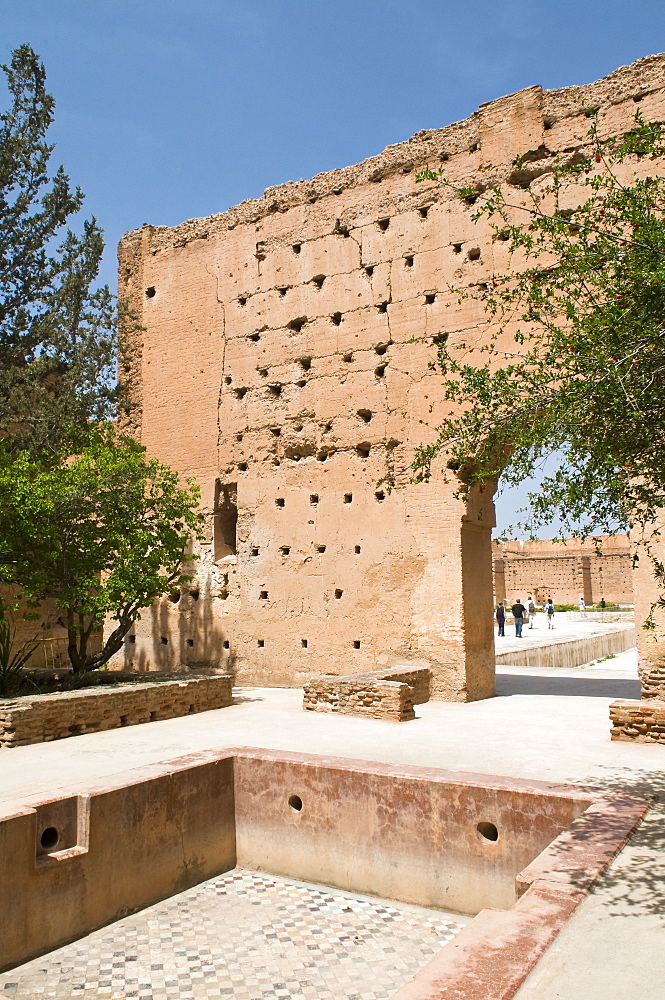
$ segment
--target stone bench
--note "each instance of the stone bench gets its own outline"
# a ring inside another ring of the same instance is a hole
[[[429,701],[432,672],[428,667],[406,668],[396,667],[388,669],[340,676],[328,674],[318,675],[304,685],[303,709],[309,711],[334,712],[397,721],[407,721],[415,718],[414,705]]]
[[[232,675],[219,674],[157,681],[145,681],[55,693],[0,700],[0,747],[13,747],[49,741],[126,726],[162,720],[229,706],[232,702]]]

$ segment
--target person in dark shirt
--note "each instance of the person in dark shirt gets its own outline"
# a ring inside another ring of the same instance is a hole
[[[502,601],[500,601],[496,609],[496,618],[498,625],[498,636],[505,636],[505,608]]]
[[[515,626],[515,630],[516,637],[522,637],[522,630],[524,618],[524,614],[526,609],[518,597],[516,602],[511,609],[514,618]]]

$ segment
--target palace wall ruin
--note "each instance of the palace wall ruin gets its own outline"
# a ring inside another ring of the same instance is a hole
[[[627,535],[619,534],[586,541],[570,538],[562,542],[554,540],[517,540],[493,542],[493,570],[495,599],[513,602],[517,596],[533,596],[536,603],[542,604],[551,596],[556,604],[576,604],[582,596],[587,607],[599,603],[602,598],[609,603],[632,606],[633,598],[631,546]]]
[[[209,666],[232,670],[239,684],[298,685],[317,673],[351,674],[374,669],[380,656],[390,654],[399,663],[425,656],[433,671],[433,697],[474,700],[494,694],[492,607],[492,487],[463,504],[437,468],[430,484],[411,485],[408,470],[417,444],[429,441],[446,414],[439,375],[428,368],[443,337],[452,344],[483,343],[488,322],[478,297],[459,300],[451,285],[480,293],[492,274],[512,266],[505,242],[441,183],[415,184],[414,171],[444,163],[450,181],[483,190],[497,184],[511,185],[511,202],[526,204],[526,185],[546,173],[556,151],[575,151],[586,142],[589,108],[597,109],[601,134],[628,128],[638,104],[646,118],[665,118],[665,58],[658,55],[623,68],[595,84],[545,92],[538,85],[481,106],[470,118],[440,130],[426,131],[358,165],[275,187],[227,212],[170,228],[147,225],[124,236],[119,249],[119,290],[136,308],[143,330],[133,337],[126,360],[135,407],[130,428],[153,455],[199,483],[210,532],[192,584],[146,611],[115,663],[122,668],[173,670]],[[396,489],[381,483],[393,475]]]

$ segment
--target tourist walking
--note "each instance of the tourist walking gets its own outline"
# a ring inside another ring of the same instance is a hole
[[[497,621],[498,627],[498,636],[505,636],[505,608],[502,601],[500,601],[496,609],[495,617]]]
[[[518,597],[516,602],[511,609],[515,624],[515,631],[516,637],[522,637],[522,630],[526,608],[521,602],[520,598]]]
[[[604,597],[602,597],[600,603],[601,610],[604,611],[606,607],[606,603]]]
[[[534,598],[530,596],[527,601],[527,606],[529,622],[529,628],[532,629],[535,615],[537,609],[533,599]]]
[[[547,618],[548,626],[548,630],[553,628],[554,607],[551,596],[547,601],[545,605],[544,610]]]
[[[585,612],[586,608],[585,601],[583,597],[580,597],[579,602],[579,611],[581,612]]]

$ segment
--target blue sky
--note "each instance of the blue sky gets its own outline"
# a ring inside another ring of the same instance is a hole
[[[267,186],[354,163],[423,129],[441,127],[470,115],[481,103],[536,83],[548,88],[587,83],[643,56],[665,49],[665,2],[661,0],[477,0],[453,3],[446,0],[197,0],[0,0],[0,57],[7,62],[11,48],[28,41],[45,62],[49,87],[56,99],[56,120],[50,137],[57,145],[54,158],[86,192],[85,213],[97,215],[108,240],[102,280],[115,284],[115,248],[122,233],[146,223],[169,224],[223,210],[246,198],[259,196]]]

